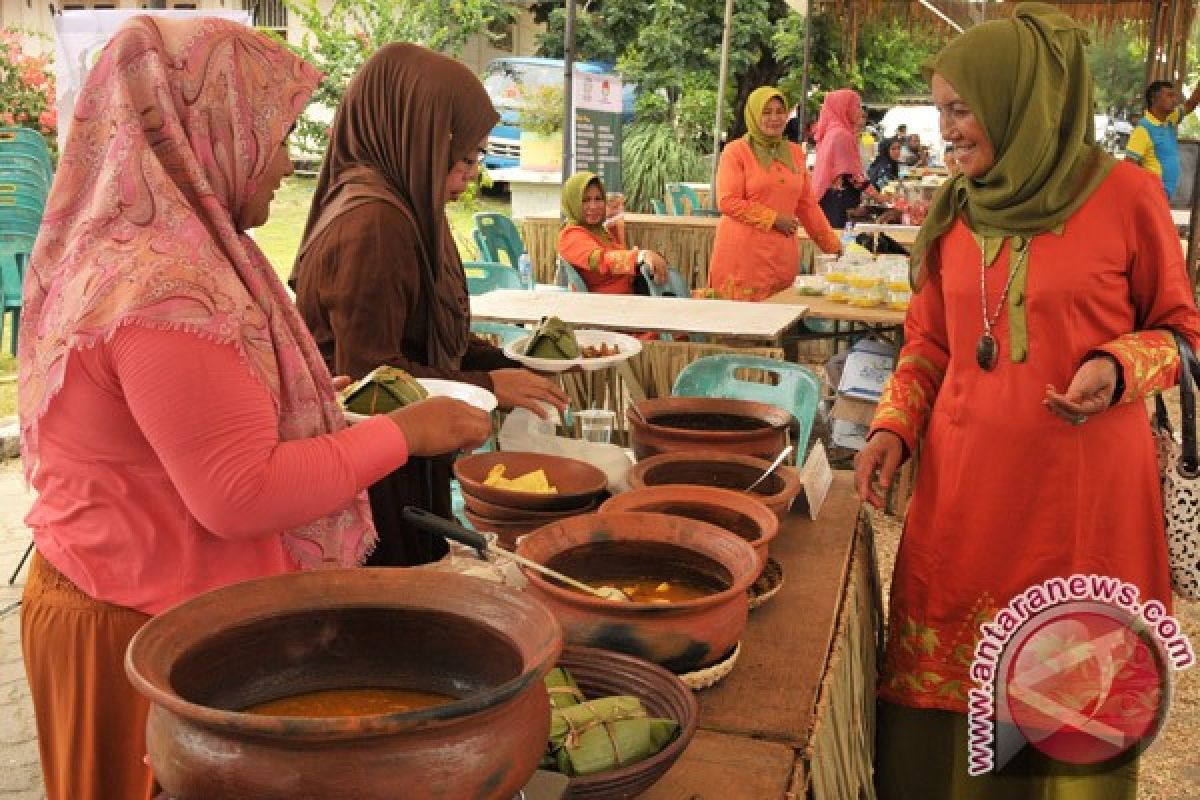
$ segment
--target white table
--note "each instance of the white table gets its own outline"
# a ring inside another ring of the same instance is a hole
[[[784,336],[807,312],[806,306],[676,298],[567,292],[534,292],[516,289],[503,289],[470,297],[472,319],[519,324],[537,323],[545,316],[555,316],[575,326],[618,331],[655,331],[673,333],[700,334],[726,339],[744,339],[781,345]]]

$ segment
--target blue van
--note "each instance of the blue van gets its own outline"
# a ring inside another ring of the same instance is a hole
[[[489,136],[484,163],[488,170],[519,167],[520,153],[520,130],[518,118],[521,109],[523,92],[535,90],[542,86],[563,86],[564,64],[563,60],[529,57],[506,57],[492,60],[484,70],[481,79],[495,108],[500,114],[500,120]],[[632,119],[634,96],[634,84],[626,83],[623,90],[623,105],[625,119]],[[579,70],[594,73],[613,72],[613,65],[597,62],[575,62]]]

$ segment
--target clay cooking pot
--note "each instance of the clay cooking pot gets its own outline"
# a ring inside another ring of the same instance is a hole
[[[751,485],[771,465],[768,460],[747,456],[731,455],[714,451],[697,451],[660,454],[640,461],[629,471],[628,480],[632,488],[671,485],[698,485],[739,491]],[[753,496],[767,506],[781,519],[787,513],[802,487],[799,472],[792,467],[780,466],[753,490]]]
[[[772,459],[787,445],[787,429],[795,423],[792,415],[781,408],[759,402],[717,398],[691,397],[668,397],[645,400],[635,405],[645,422],[630,409],[625,409],[633,450],[638,460],[661,453],[694,450],[705,450],[756,456]]]

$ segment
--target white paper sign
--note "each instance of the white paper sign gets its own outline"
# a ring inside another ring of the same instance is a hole
[[[249,26],[252,21],[250,11],[124,9],[120,10],[69,10],[53,16],[56,39],[56,58],[55,65],[58,115],[58,140],[61,146],[65,144],[76,98],[90,70],[96,62],[102,50],[115,31],[130,18],[148,14],[177,18],[200,17],[220,17]]]
[[[811,450],[801,470],[802,495],[805,499],[810,519],[816,520],[827,496],[833,480],[833,473],[823,443],[818,441]]]
[[[573,102],[575,109],[611,112],[621,115],[623,108],[623,90],[621,78],[614,74],[586,72],[576,68],[573,73]]]

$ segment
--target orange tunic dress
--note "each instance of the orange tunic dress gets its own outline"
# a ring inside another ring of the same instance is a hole
[[[1170,591],[1157,463],[1144,396],[1178,381],[1178,356],[1166,327],[1200,343],[1200,324],[1168,207],[1151,174],[1121,163],[1058,232],[1039,235],[1030,240],[1025,294],[1028,352],[1023,364],[1011,361],[1007,308],[994,329],[1000,351],[997,366],[990,373],[977,366],[974,349],[984,329],[980,304],[980,250],[961,218],[939,241],[941,270],[914,298],[905,322],[906,341],[871,428],[899,434],[910,452],[921,441],[920,466],[895,568],[881,697],[908,706],[965,712],[970,668],[980,626],[1027,588],[1051,578],[1093,574],[1118,578],[1138,586],[1141,603],[1155,597],[1169,607]],[[1051,413],[1042,403],[1048,383],[1063,392],[1081,363],[1096,350],[1110,353],[1121,363],[1126,389],[1119,402],[1076,427]],[[1000,302],[1009,262],[1007,245],[987,271],[988,312]]]
[[[719,219],[709,270],[709,285],[720,298],[742,300],[762,300],[792,284],[798,272],[799,252],[796,237],[783,234],[772,227],[780,213],[795,216],[818,246],[826,253],[838,253],[840,243],[813,195],[807,170],[792,171],[779,161],[773,161],[767,171],[762,168],[745,139],[738,139],[727,146],[721,154],[717,179]],[[804,150],[797,145],[789,144],[794,165],[805,164]]]
[[[585,227],[578,225],[567,225],[560,232],[557,249],[560,256],[575,267],[591,293],[632,294],[637,270],[638,250],[626,248],[620,229],[615,225],[606,229],[612,238],[607,242],[603,241]]]

